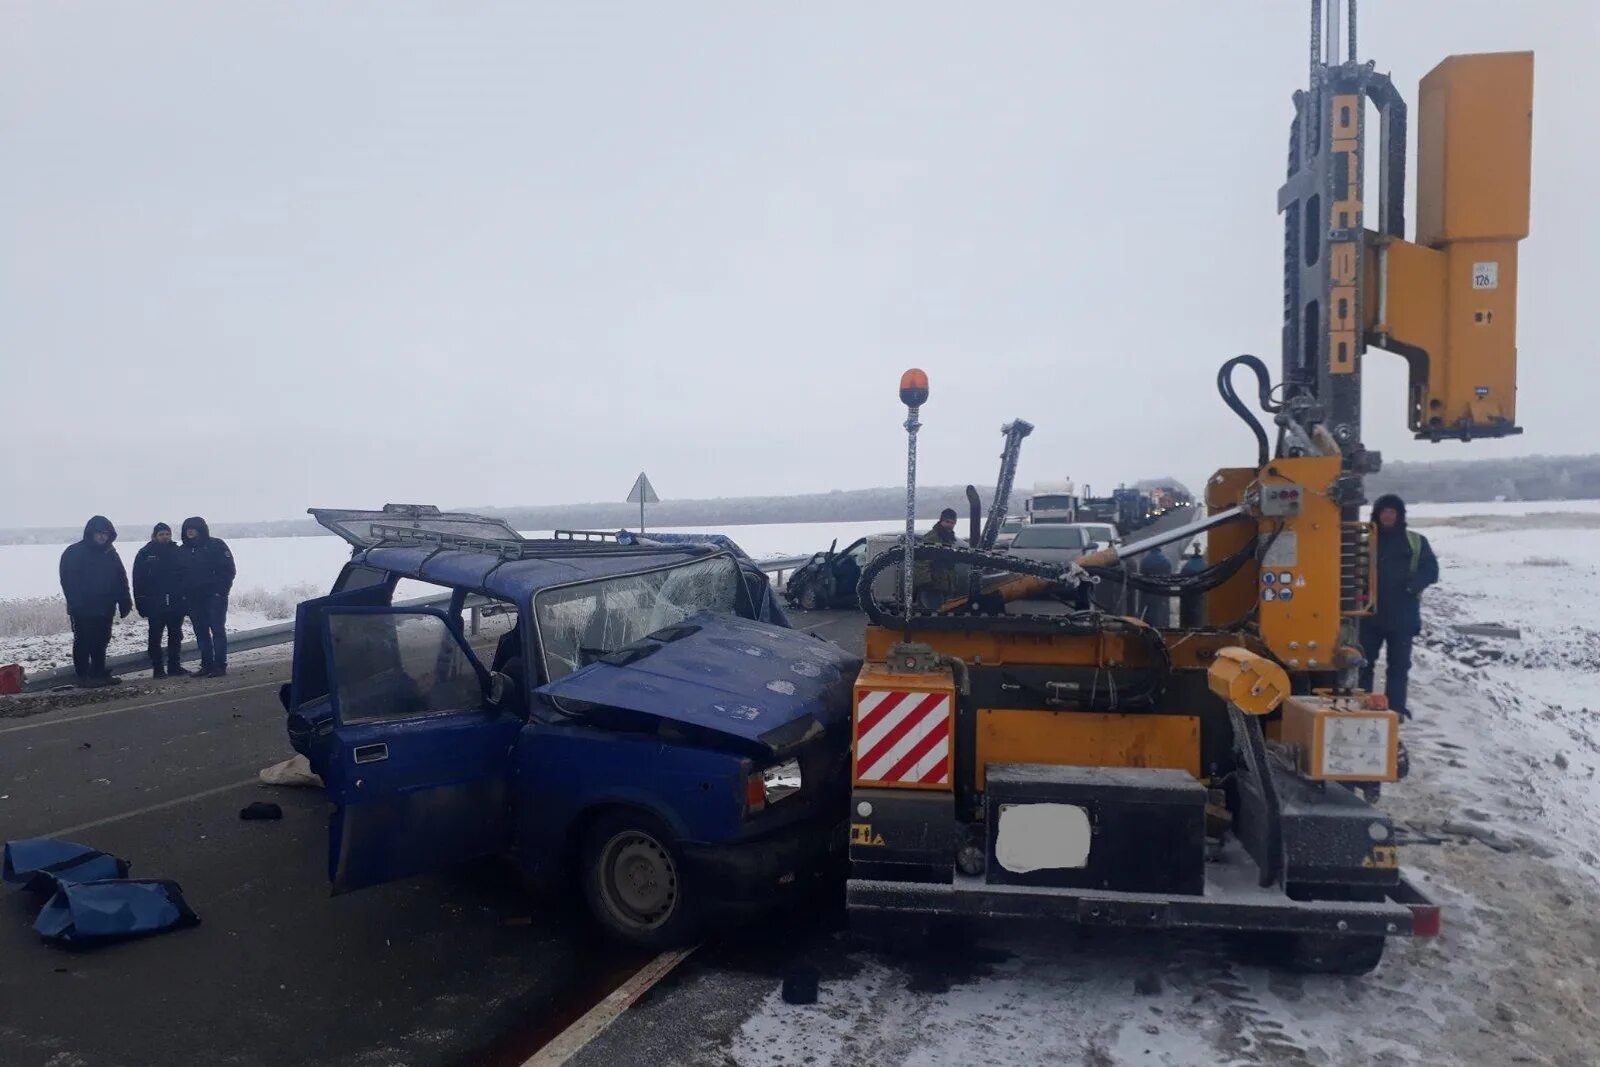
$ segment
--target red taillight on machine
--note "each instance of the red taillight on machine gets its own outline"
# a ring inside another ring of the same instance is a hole
[[[1439,905],[1429,904],[1411,904],[1410,908],[1412,913],[1413,937],[1438,937],[1442,927],[1442,913]]]

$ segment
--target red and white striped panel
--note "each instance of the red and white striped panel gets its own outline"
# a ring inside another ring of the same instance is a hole
[[[949,782],[951,696],[948,692],[932,693],[886,690],[861,690],[856,705],[856,781],[864,783],[941,785]]]

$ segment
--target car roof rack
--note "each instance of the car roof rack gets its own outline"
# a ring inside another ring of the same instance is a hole
[[[370,526],[372,536],[379,539],[373,547],[428,546],[441,549],[492,554],[503,560],[586,558],[617,556],[642,557],[665,555],[711,554],[719,550],[715,546],[706,544],[624,545],[616,542],[518,538],[514,540],[453,533],[373,522]]]

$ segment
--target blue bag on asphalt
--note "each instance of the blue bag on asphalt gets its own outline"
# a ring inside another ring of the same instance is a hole
[[[81,844],[48,838],[35,838],[5,842],[0,877],[6,882],[37,892],[54,892],[60,883],[119,879],[126,878],[130,865],[127,861]]]
[[[199,918],[188,906],[177,883],[169,881],[112,879],[103,881],[62,883],[34,921],[34,931],[45,939],[75,946],[141,936],[199,924]]]

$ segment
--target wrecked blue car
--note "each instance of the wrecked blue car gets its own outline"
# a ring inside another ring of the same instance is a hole
[[[336,894],[501,852],[533,879],[575,885],[599,925],[618,938],[651,947],[683,941],[709,920],[757,911],[825,867],[839,846],[847,806],[850,692],[859,661],[828,642],[789,628],[764,573],[733,550],[708,544],[641,545],[524,539],[499,520],[394,504],[381,511],[311,511],[353,545],[353,553],[330,594],[298,605],[292,679],[284,693],[291,743],[323,778],[331,802],[329,875]],[[469,634],[462,615],[471,608],[516,620],[495,644]]]

